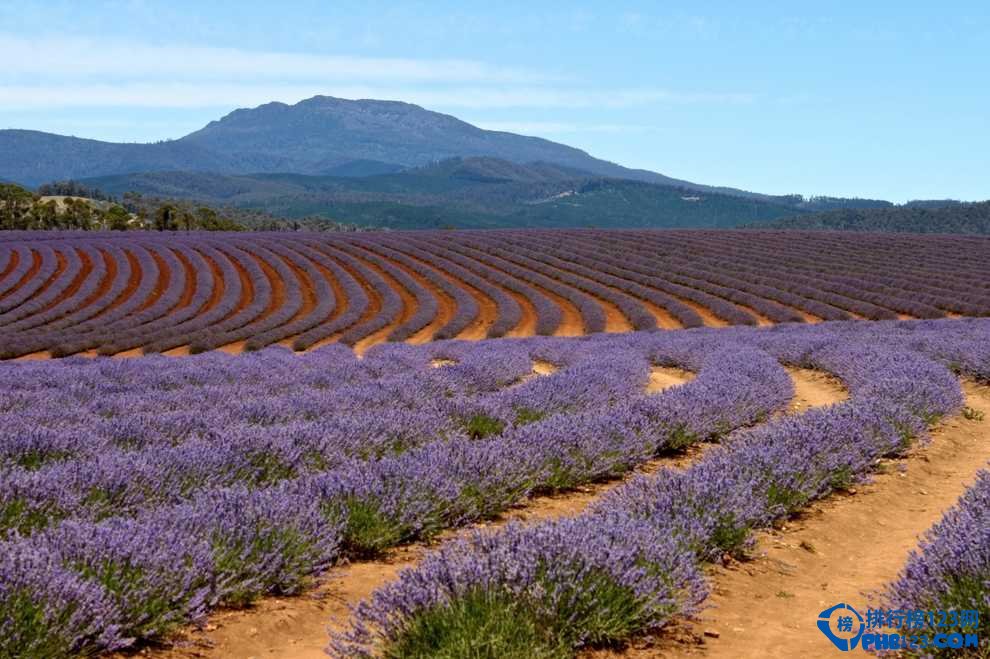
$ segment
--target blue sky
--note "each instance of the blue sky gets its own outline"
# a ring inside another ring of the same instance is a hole
[[[773,193],[825,194],[887,198],[990,198],[990,3],[982,2],[533,2],[230,2],[226,1],[4,2],[0,5],[0,125],[119,141],[146,141],[179,137],[232,110],[275,100],[294,102],[316,94],[405,100],[454,115],[481,126],[537,135],[583,148],[598,157],[694,181]]]

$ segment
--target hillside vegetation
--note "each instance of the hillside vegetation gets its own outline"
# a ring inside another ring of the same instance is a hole
[[[802,212],[791,205],[718,193],[704,193],[680,187],[625,179],[603,178],[585,171],[544,162],[520,164],[489,157],[451,159],[400,172],[361,177],[260,174],[241,176],[187,172],[158,172],[85,179],[84,184],[118,195],[133,191],[152,196],[193,199],[210,204],[258,210],[286,218],[318,216],[365,226],[405,229],[454,227],[458,228],[573,227],[671,227],[733,227],[745,222],[775,219]]]
[[[139,206],[126,201],[122,204],[108,198],[98,191],[91,191],[93,198],[72,195],[88,189],[69,183],[61,185],[63,194],[58,194],[60,185],[47,186],[43,191],[56,194],[38,195],[14,184],[0,184],[0,230],[30,231],[35,230],[111,230],[118,231],[147,229],[162,230],[242,231],[245,227],[207,207],[194,207],[188,204],[163,200],[143,200],[131,198],[143,202]]]
[[[785,218],[770,222],[749,225],[753,228],[771,228],[805,230],[828,230],[890,232],[984,234],[990,233],[990,201],[971,203],[963,203],[947,200],[910,202],[903,206],[884,208],[866,208],[844,209]]]

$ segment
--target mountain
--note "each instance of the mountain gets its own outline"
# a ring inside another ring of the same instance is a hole
[[[755,199],[627,179],[603,177],[591,172],[547,162],[517,163],[493,157],[453,158],[398,172],[365,177],[313,176],[286,173],[237,175],[190,172],[155,172],[84,179],[80,184],[120,197],[130,191],[157,198],[193,199],[212,205],[257,210],[290,219],[317,216],[358,225],[397,228],[501,228],[531,226],[662,227],[733,227],[742,223],[776,219],[800,212],[791,206]]]
[[[387,173],[457,157],[489,156],[514,163],[547,162],[603,176],[678,186],[695,190],[781,202],[785,199],[738,190],[696,184],[644,170],[631,169],[594,157],[581,150],[544,139],[479,128],[456,118],[399,101],[351,100],[318,96],[290,105],[274,102],[251,109],[239,109],[180,139],[150,144],[121,144],[21,130],[0,130],[0,177],[31,186],[49,181],[154,171],[210,172],[224,174],[283,173],[348,176]]]
[[[950,200],[920,200],[889,208],[869,208],[836,210],[752,224],[750,228],[770,228],[808,230],[839,230],[885,232],[990,234],[990,201],[967,203]]]

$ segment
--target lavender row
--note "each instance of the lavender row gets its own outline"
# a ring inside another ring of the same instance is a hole
[[[563,316],[560,304],[577,306],[587,333],[604,329],[605,315],[598,299],[618,307],[636,329],[656,324],[647,303],[664,309],[686,327],[702,325],[703,308],[728,324],[751,325],[762,322],[799,322],[808,314],[830,321],[849,318],[892,319],[902,315],[932,318],[948,313],[978,315],[990,312],[990,290],[980,282],[988,278],[987,239],[963,237],[881,239],[875,236],[760,232],[566,230],[521,232],[421,232],[416,234],[199,236],[183,235],[165,240],[157,234],[100,235],[68,232],[46,236],[24,233],[4,237],[6,273],[0,282],[0,323],[6,323],[2,356],[11,357],[47,349],[59,356],[96,348],[104,355],[140,347],[153,351],[189,345],[200,351],[240,341],[253,350],[289,338],[298,349],[336,338],[352,345],[374,334],[376,340],[405,340],[435,321],[438,297],[454,302],[449,321],[434,333],[435,338],[456,337],[476,322],[482,304],[496,307],[498,315],[487,327],[488,336],[500,336],[521,325],[523,304],[536,310],[536,334],[554,334]],[[242,274],[249,278],[250,299],[237,297]],[[109,283],[106,256],[116,261],[114,281]],[[115,297],[91,295],[96,289],[116,290]],[[80,255],[88,262],[83,282]],[[301,299],[309,300],[308,313],[302,313]],[[405,291],[411,308],[402,307]],[[225,254],[217,261],[210,250]]]
[[[38,291],[18,306],[9,309],[0,315],[0,331],[7,331],[16,330],[18,321],[34,316],[45,310],[57,301],[79,275],[83,267],[83,262],[78,251],[72,247],[63,251],[59,250],[66,262],[60,274],[42,291]]]
[[[209,301],[213,288],[217,284],[205,259],[199,251],[177,246],[168,252],[179,260],[179,264],[189,263],[194,276],[176,279],[176,274],[170,259],[169,266],[169,283],[165,294],[156,302],[161,302],[159,313],[146,321],[115,332],[111,335],[112,342],[102,343],[97,350],[100,355],[111,355],[124,350],[137,348],[151,343],[163,336],[167,337],[172,327],[190,322],[199,314]],[[185,298],[188,291],[192,292],[187,301]],[[186,267],[181,268],[186,274]]]
[[[642,300],[647,301],[667,311],[685,328],[701,327],[705,324],[698,313],[678,299],[657,289],[648,287],[650,280],[632,275],[628,272],[595,258],[584,257],[573,245],[565,255],[555,258],[553,262],[563,269],[567,269],[583,277],[626,292]],[[545,249],[549,250],[552,246],[544,243]]]
[[[802,318],[791,310],[782,307],[771,300],[754,296],[745,291],[738,288],[730,288],[714,285],[709,282],[700,282],[697,278],[683,279],[679,280],[672,276],[670,269],[665,269],[666,277],[676,284],[685,285],[693,289],[702,290],[706,293],[715,295],[721,298],[749,306],[776,322],[800,322]],[[547,249],[551,250],[565,260],[569,259],[569,254],[552,245],[548,245]],[[634,254],[636,250],[626,250],[624,255]]]
[[[40,267],[36,274],[18,287],[8,291],[0,301],[0,313],[8,313],[27,301],[54,275],[58,267],[58,261],[55,250],[47,245],[36,248],[41,260]]]
[[[50,318],[40,321],[36,317],[25,319],[25,325],[30,325],[31,334],[41,334],[48,335],[67,326],[76,325],[101,312],[119,296],[127,282],[130,264],[116,245],[97,244],[90,253],[95,263],[92,275],[83,281],[75,293],[60,304]],[[123,274],[110,278],[110,262],[114,267],[123,269]],[[104,280],[109,280],[104,288]],[[107,254],[104,259],[100,254]]]
[[[376,314],[347,329],[339,339],[342,344],[353,346],[359,341],[395,322],[401,315],[403,308],[403,303],[399,295],[380,274],[346,251],[334,249],[332,253],[360,276],[374,290],[379,302],[379,307]],[[347,245],[339,245],[345,249]]]
[[[497,310],[497,316],[487,328],[486,338],[497,338],[503,336],[521,322],[522,313],[518,303],[505,290],[450,260],[428,252],[403,240],[402,244],[391,244],[392,249],[409,254],[423,262],[430,263],[433,267],[446,273],[453,279],[467,285],[493,301]],[[436,338],[440,339],[456,337],[451,332],[441,330]],[[477,314],[477,302],[473,302],[464,315]],[[461,309],[461,303],[457,302],[458,314]],[[459,299],[455,294],[455,301]]]
[[[273,241],[266,245],[270,251],[277,254],[303,273],[310,284],[315,303],[309,313],[290,322],[275,326],[265,332],[253,335],[246,343],[246,350],[257,350],[281,340],[300,335],[318,326],[328,324],[336,307],[336,300],[330,284],[310,259],[304,258],[302,254]],[[302,296],[301,292],[296,294]]]
[[[503,272],[478,262],[440,244],[424,241],[415,243],[422,246],[446,261],[449,261],[465,269],[483,282],[490,281],[507,290],[513,291],[528,301],[533,307],[537,315],[535,333],[542,336],[552,335],[562,322],[562,310],[546,296],[527,284]]]
[[[179,305],[187,286],[193,285],[188,279],[188,273],[182,266],[174,251],[160,246],[153,246],[153,253],[159,257],[164,267],[159,266],[159,276],[168,275],[167,285],[150,305],[118,321],[127,328],[122,332],[107,333],[109,341],[98,346],[98,354],[111,355],[139,344],[140,338],[144,331],[157,329],[168,325],[171,321],[167,315]]]
[[[565,267],[561,267],[562,263],[559,259],[546,258],[546,248],[543,253],[529,249],[524,244],[511,244],[510,249],[499,248],[493,253],[516,262],[575,288],[588,293],[599,299],[608,301],[617,307],[636,330],[656,329],[656,319],[639,300],[603,285],[594,279],[576,275]]]
[[[135,245],[131,252],[136,254],[137,270],[139,275],[138,284],[134,291],[111,310],[85,321],[68,332],[63,332],[61,327],[51,339],[52,351],[53,356],[66,356],[104,344],[109,342],[116,333],[132,325],[150,320],[155,317],[155,312],[146,313],[151,302],[161,275],[157,261],[152,255],[152,246]]]
[[[0,295],[5,295],[22,281],[29,271],[32,266],[33,258],[31,250],[25,245],[17,245],[11,252],[11,262],[14,258],[14,254],[17,254],[17,262],[15,266],[9,269],[0,281]],[[5,268],[9,268],[9,264]]]
[[[293,350],[304,350],[344,329],[348,328],[358,322],[370,305],[370,300],[357,280],[335,260],[330,258],[307,243],[300,241],[292,245],[295,249],[328,272],[338,284],[343,295],[341,300],[336,300],[334,315],[326,322],[298,335],[293,341]]]
[[[896,581],[887,588],[884,594],[884,607],[891,610],[937,612],[953,612],[954,619],[925,618],[922,626],[911,633],[920,635],[955,634],[978,638],[980,630],[990,618],[990,501],[990,471],[980,471],[975,482],[952,508],[926,534],[917,550],[913,551]],[[983,638],[977,647],[963,651],[951,648],[931,648],[935,657],[984,656],[990,644],[990,639]],[[977,611],[977,619],[965,620],[959,617],[961,611]]]
[[[616,255],[605,253],[600,249],[590,253],[594,262],[611,266],[615,273],[632,281],[658,290],[669,296],[693,302],[706,308],[717,316],[734,325],[756,325],[756,319],[749,313],[725,300],[705,291],[667,280],[664,276],[654,274],[654,264],[630,259],[626,254]],[[581,248],[573,244],[568,246],[570,252],[578,252]]]
[[[166,587],[169,605],[156,613],[169,625],[194,617],[215,601],[237,602],[264,592],[291,592],[339,551],[358,552],[474,519],[529,492],[569,486],[584,479],[619,473],[656,447],[718,434],[758,419],[785,402],[791,391],[785,377],[775,393],[760,389],[783,375],[758,347],[786,361],[828,368],[847,378],[856,400],[881,400],[880,415],[893,400],[898,414],[881,446],[900,444],[927,419],[956,405],[951,390],[942,402],[930,394],[950,382],[936,366],[915,367],[918,349],[949,361],[987,337],[986,322],[942,322],[895,324],[831,324],[827,327],[786,327],[773,331],[732,330],[597,337],[583,340],[542,339],[375,349],[360,363],[341,347],[304,369],[311,356],[299,359],[282,351],[265,351],[238,359],[207,356],[179,362],[95,363],[82,360],[40,365],[9,365],[38,378],[6,378],[15,389],[3,398],[5,405],[28,406],[32,403],[19,392],[26,384],[41,389],[64,369],[109,369],[103,388],[141,398],[120,374],[143,369],[151,387],[168,392],[183,381],[227,383],[233,392],[239,381],[273,382],[272,373],[291,374],[306,387],[337,389],[381,378],[400,377],[384,398],[379,385],[340,400],[340,414],[352,414],[372,400],[418,400],[401,379],[408,369],[426,369],[433,358],[454,358],[459,363],[435,370],[449,388],[508,399],[482,408],[485,413],[516,409],[515,388],[498,391],[524,370],[530,356],[576,367],[584,354],[630,363],[674,362],[712,374],[664,394],[630,401],[600,416],[565,413],[521,426],[488,441],[455,440],[418,448],[397,457],[351,463],[353,469],[293,480],[251,493],[233,489],[207,490],[187,501],[141,513],[132,521],[117,518],[101,521],[66,521],[15,545],[20,567],[4,567],[17,591],[5,590],[0,598],[6,608],[43,604],[49,623],[41,639],[9,641],[54,643],[76,648],[123,642],[126,635],[155,635],[160,626],[143,626],[150,616],[141,603],[162,601],[144,589]],[[170,537],[169,548],[183,558],[156,561],[160,553],[100,544],[135,537],[164,518],[157,537]],[[235,510],[253,510],[252,501],[280,502],[309,520],[300,531],[293,516],[262,516],[268,523],[247,522],[216,501],[238,500]],[[142,568],[123,593],[93,577],[107,558],[118,557]],[[93,604],[68,610],[102,611],[97,600],[112,608],[98,622],[65,627],[64,607],[83,601]],[[58,543],[79,524],[82,537],[106,538],[80,557]],[[566,398],[527,382],[539,404],[566,404]],[[232,526],[215,535],[209,513],[219,507]],[[514,355],[515,367],[500,374],[490,370],[508,360],[495,357],[503,349]],[[43,576],[23,574],[23,566],[62,566]],[[211,545],[225,538],[241,543],[229,552]],[[176,566],[196,566],[195,578],[186,581]],[[875,355],[841,347],[858,342],[874,349]],[[523,471],[532,456],[539,482]],[[204,536],[216,553],[197,554]],[[246,558],[229,573],[230,554]],[[486,370],[494,375],[478,386],[476,375]],[[128,401],[123,397],[112,409],[128,410]],[[197,520],[192,527],[171,526],[184,520]],[[622,528],[617,536],[628,539],[634,530]],[[223,365],[237,363],[236,379]],[[562,534],[561,543],[583,550]],[[671,558],[654,554],[656,566]],[[49,395],[53,409],[66,407]],[[67,391],[78,392],[77,377]],[[876,373],[892,376],[876,383]],[[588,548],[594,547],[590,524]]]
[[[435,296],[406,271],[378,255],[365,249],[362,257],[374,263],[398,283],[401,287],[412,295],[414,302],[412,313],[403,323],[393,329],[386,338],[390,341],[403,341],[428,325],[436,317],[438,310],[438,302]]]
[[[333,466],[359,455],[376,457],[452,436],[474,423],[498,424],[498,433],[518,425],[522,412],[537,409],[544,418],[576,408],[590,409],[643,388],[645,375],[633,379],[623,363],[611,367],[612,379],[593,378],[591,365],[573,357],[575,367],[543,381],[531,381],[502,394],[483,394],[492,384],[504,385],[530,370],[525,344],[518,344],[514,352],[502,351],[494,365],[479,370],[477,362],[483,351],[467,355],[457,368],[430,369],[424,374],[403,374],[303,396],[299,391],[272,395],[270,387],[287,388],[298,373],[286,369],[284,385],[277,376],[264,380],[259,390],[232,386],[220,390],[198,387],[161,394],[155,391],[149,405],[128,395],[105,394],[66,405],[85,410],[80,419],[39,416],[30,411],[45,401],[29,397],[11,398],[8,429],[0,435],[0,462],[14,460],[16,467],[5,471],[0,505],[19,514],[8,513],[5,520],[23,533],[50,519],[124,512],[177,501],[199,490],[241,483],[257,487]],[[459,391],[465,387],[475,398],[466,401]],[[328,417],[333,413],[347,412],[343,419]],[[436,402],[426,405],[413,401],[424,398]],[[322,351],[331,359],[340,351]],[[234,404],[228,398],[238,389]]]
[[[557,295],[574,305],[580,313],[585,334],[605,331],[605,315],[600,305],[587,295],[572,287],[564,285],[543,273],[521,264],[519,259],[511,254],[482,242],[480,243],[469,243],[457,246],[462,252],[490,265]]]
[[[450,339],[455,337],[459,334],[477,318],[479,310],[478,305],[473,296],[463,288],[454,284],[446,277],[438,273],[434,268],[429,266],[385,245],[380,245],[372,241],[361,243],[367,249],[373,250],[402,264],[421,275],[437,288],[454,301],[454,313],[447,323],[436,331],[432,338],[436,340]]]

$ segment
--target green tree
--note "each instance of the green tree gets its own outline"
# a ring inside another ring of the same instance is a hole
[[[55,229],[60,228],[60,221],[56,203],[53,199],[46,202],[36,202],[33,207],[32,214],[34,217],[34,228],[43,229]]]
[[[37,199],[31,192],[15,184],[0,184],[0,229],[31,229],[33,207]]]
[[[129,229],[131,218],[129,213],[122,207],[118,205],[112,205],[106,212],[104,216],[104,221],[108,229],[118,231],[123,231]]]
[[[62,225],[68,228],[74,229],[91,230],[93,226],[94,213],[93,208],[88,201],[82,199],[70,198],[66,198],[64,202],[64,208],[62,220]]]
[[[178,223],[180,211],[175,205],[169,204],[164,204],[157,209],[154,218],[154,224],[153,228],[158,231],[175,231],[179,227]]]
[[[220,219],[217,213],[213,209],[204,206],[197,209],[196,214],[198,224],[198,228],[209,231],[217,231],[220,225]]]

